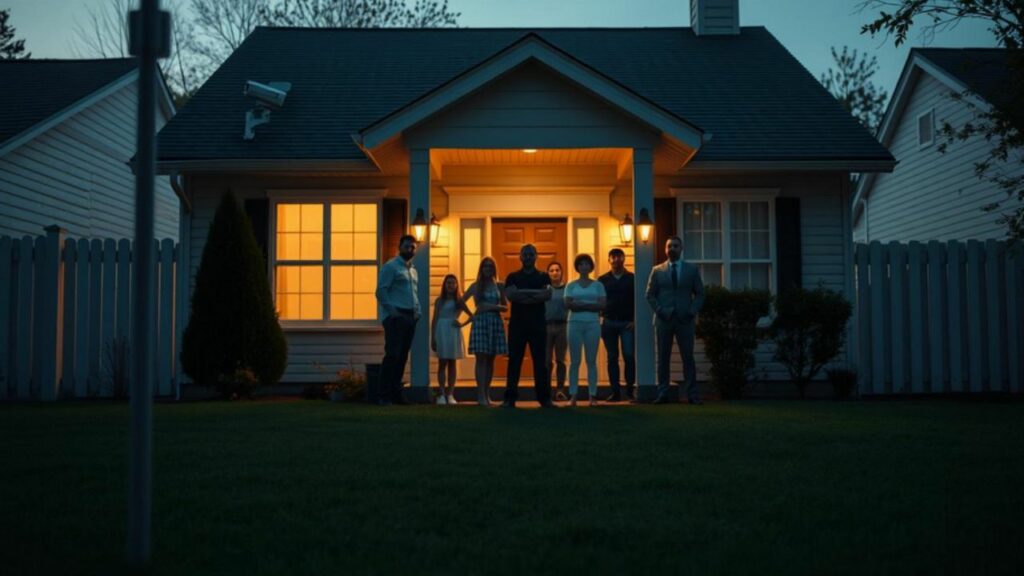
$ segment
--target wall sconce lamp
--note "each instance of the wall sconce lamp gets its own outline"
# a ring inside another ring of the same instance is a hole
[[[620,237],[623,244],[628,246],[633,242],[634,223],[628,212],[619,224]]]
[[[436,246],[439,239],[440,224],[434,213],[432,212],[429,224],[430,230],[430,242],[431,246]]]
[[[651,238],[651,233],[655,223],[652,221],[646,208],[642,208],[639,214],[637,225],[640,240],[644,244],[648,244]]]
[[[411,230],[412,234],[418,243],[422,243],[426,236],[427,228],[427,223],[424,216],[424,211],[422,208],[418,208],[414,219],[411,225]]]

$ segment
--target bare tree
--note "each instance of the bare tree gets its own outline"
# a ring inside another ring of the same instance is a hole
[[[199,76],[205,79],[234,51],[257,26],[269,24],[270,0],[190,0],[189,7],[192,18],[193,31],[185,43],[189,52],[195,56],[194,64],[197,68]]]
[[[457,24],[460,13],[450,11],[447,0],[414,0],[411,5],[405,0],[279,0],[270,12],[272,21],[277,25],[315,27],[337,27],[360,28],[387,27],[451,27]]]
[[[25,53],[24,49],[25,40],[14,40],[16,29],[7,22],[10,16],[10,9],[5,10],[0,10],[0,59],[26,59],[31,57],[31,53]]]
[[[845,46],[840,53],[832,46],[830,50],[834,61],[834,67],[821,76],[821,83],[841,104],[848,111],[873,133],[875,134],[881,122],[888,93],[871,80],[877,71],[878,66],[876,57],[868,58],[867,54],[862,54]]]

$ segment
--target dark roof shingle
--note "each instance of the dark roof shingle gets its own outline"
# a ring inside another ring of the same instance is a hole
[[[993,104],[1000,106],[1006,103],[1009,94],[1006,89],[1011,72],[1010,58],[1012,53],[1002,48],[914,48],[915,51],[959,80],[971,91]]]
[[[128,73],[137,67],[135,59],[105,59],[101,60],[0,60],[0,84],[4,85],[0,93],[0,144],[5,142],[74,104]]]
[[[351,135],[532,33],[659,106],[713,134],[696,158],[710,161],[835,159],[892,160],[888,151],[875,140],[765,28],[746,26],[737,36],[695,36],[689,28],[555,29],[321,29],[257,28],[159,134],[160,160],[221,159],[363,159]],[[252,105],[241,95],[245,80],[291,82],[293,86],[283,109],[272,113],[272,123],[260,127],[255,141],[242,141],[243,115]]]

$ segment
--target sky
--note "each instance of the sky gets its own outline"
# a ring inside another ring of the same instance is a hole
[[[877,57],[879,66],[875,81],[891,95],[911,46],[925,46],[919,28],[909,36],[906,44],[897,49],[892,40],[860,34],[860,27],[871,20],[871,14],[857,10],[861,0],[740,0],[740,21],[742,26],[765,26],[817,79],[832,66],[829,46],[849,46]],[[470,27],[656,27],[689,25],[689,0],[449,0],[450,10],[461,12],[460,25]],[[11,23],[17,30],[17,38],[26,40],[26,48],[37,58],[73,58],[79,56],[74,49],[74,23],[86,21],[90,7],[96,8],[109,0],[0,0],[0,8],[11,8]],[[995,40],[982,21],[962,23],[935,36],[928,47],[996,46]]]

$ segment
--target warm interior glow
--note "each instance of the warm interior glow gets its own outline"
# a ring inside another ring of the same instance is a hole
[[[522,152],[528,154],[533,154],[537,153],[538,150],[536,149],[522,149]]]

